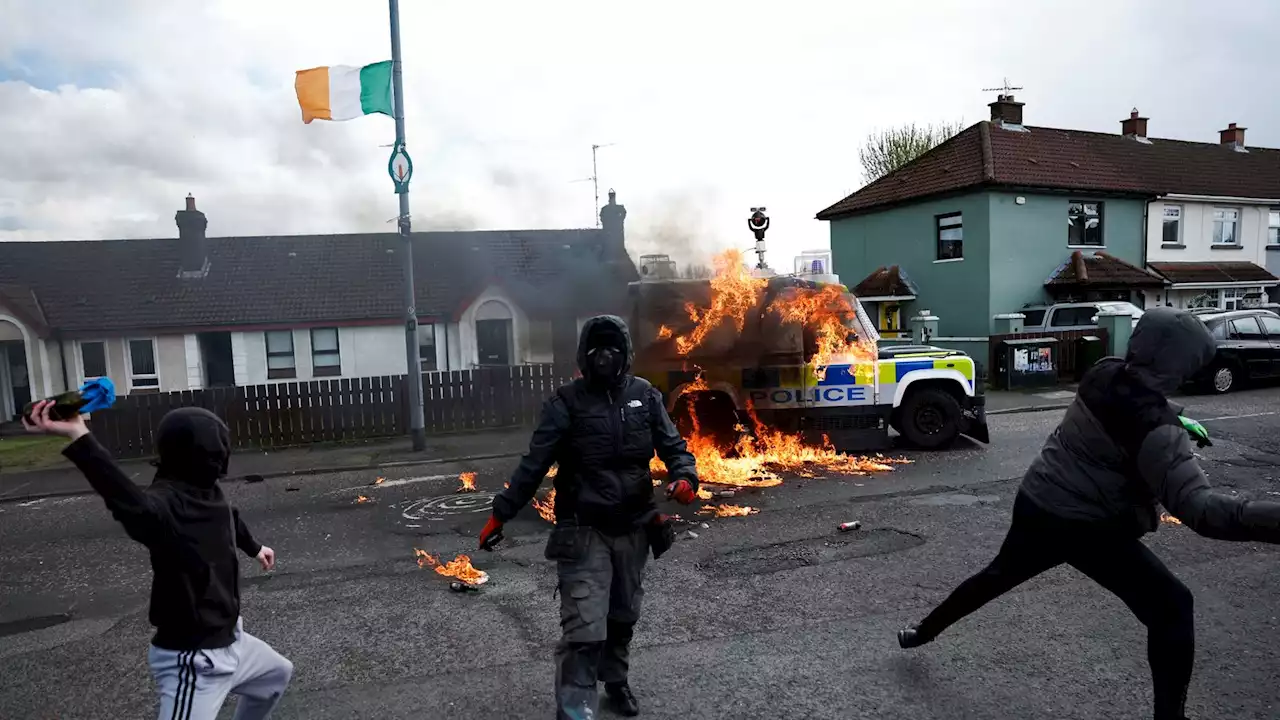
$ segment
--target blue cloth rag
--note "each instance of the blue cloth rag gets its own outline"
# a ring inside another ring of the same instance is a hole
[[[109,378],[102,377],[86,381],[80,389],[81,396],[85,401],[85,405],[79,410],[83,414],[87,414],[108,408],[113,404],[116,398],[115,386]]]

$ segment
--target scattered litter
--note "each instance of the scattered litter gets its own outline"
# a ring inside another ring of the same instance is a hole
[[[249,483],[260,483],[264,481],[264,477],[259,474],[251,474],[244,476],[244,482]]]
[[[300,490],[300,488],[294,487],[286,487],[286,492],[296,492]]]
[[[687,530],[684,536],[688,539],[696,539],[700,536],[692,530]]]
[[[450,589],[455,592],[463,593],[470,592],[478,592],[480,588],[476,585],[471,584],[458,581],[450,582]]]
[[[43,502],[45,498],[40,498],[25,502],[19,504],[19,507],[30,507],[38,504]]]
[[[412,528],[419,528],[422,526],[419,524],[406,524],[405,527]]]
[[[842,523],[838,526],[839,532],[846,532],[859,530],[862,526],[861,521],[854,521]]]
[[[702,522],[701,524],[700,522],[700,528],[705,529],[709,529],[710,525],[706,522]]]
[[[714,497],[729,498],[735,497],[737,493],[733,490],[722,490],[714,493]]]

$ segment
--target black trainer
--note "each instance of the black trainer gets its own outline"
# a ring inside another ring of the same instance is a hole
[[[921,634],[917,626],[912,625],[899,631],[897,636],[899,643],[902,648],[907,649],[918,647],[930,642],[932,638],[928,638]]]
[[[634,717],[639,715],[639,708],[638,703],[628,684],[605,684],[605,690],[612,710],[623,716]]]

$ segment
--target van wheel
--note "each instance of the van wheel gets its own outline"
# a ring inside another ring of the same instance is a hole
[[[922,388],[908,394],[900,409],[899,431],[913,446],[930,450],[948,446],[959,436],[962,413],[960,405],[950,393],[937,388]]]

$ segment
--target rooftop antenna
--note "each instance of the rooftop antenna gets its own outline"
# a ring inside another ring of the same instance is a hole
[[[600,206],[598,185],[597,154],[599,149],[616,145],[616,143],[606,143],[604,144],[594,144],[591,146],[592,152],[592,165],[593,173],[591,176],[572,181],[573,182],[584,182],[589,180],[593,183],[594,199],[594,206],[593,213],[595,217],[597,228],[601,227],[600,214]]]
[[[1002,98],[1009,97],[1011,96],[1013,91],[1025,89],[1021,86],[1015,87],[1010,87],[1007,77],[1003,79],[1003,87],[987,88],[982,89],[982,92],[1000,92]]]

